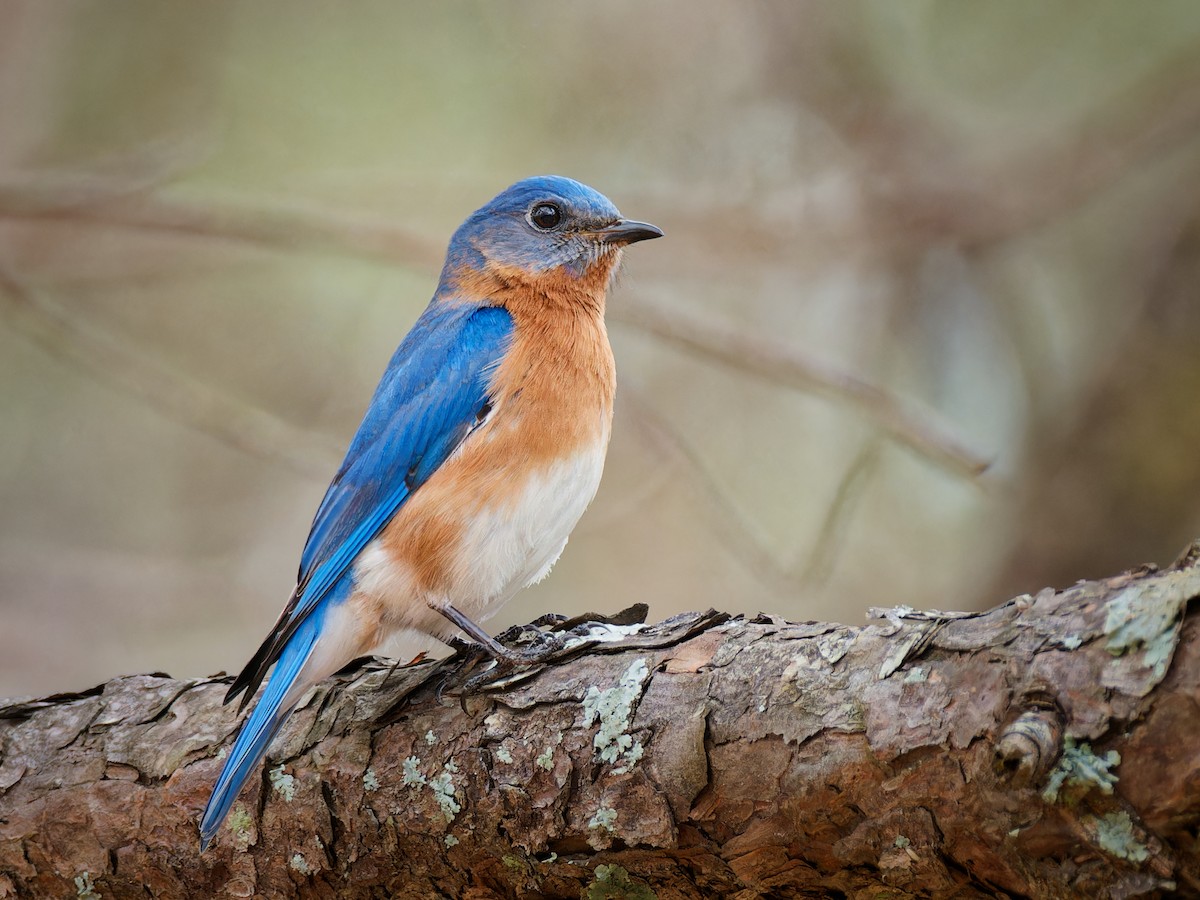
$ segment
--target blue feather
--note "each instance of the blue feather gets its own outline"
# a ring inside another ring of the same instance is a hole
[[[394,354],[340,468],[317,511],[301,560],[297,589],[276,626],[232,686],[226,700],[243,690],[252,696],[273,662],[276,666],[266,688],[239,735],[221,773],[201,822],[202,848],[207,845],[229,811],[241,787],[292,710],[282,706],[319,641],[328,611],[348,598],[353,590],[352,562],[406,501],[444,462],[468,434],[488,401],[488,386],[493,371],[510,344],[513,328],[512,316],[504,308],[444,303],[435,299]]]
[[[499,307],[446,306],[434,303],[425,312],[394,354],[342,465],[319,508],[302,556],[298,582],[302,587],[299,600],[286,621],[290,628],[308,614],[409,496],[443,463],[466,435],[487,398],[488,379],[510,341],[513,326],[510,313]]]
[[[263,695],[244,724],[230,752],[201,819],[201,853],[205,849],[228,814],[242,787],[261,759],[267,747],[289,716],[298,697],[285,707],[284,702],[318,641],[325,614],[333,604],[343,601],[352,589],[351,578],[345,577],[326,596],[325,602],[309,615],[291,637],[279,658],[275,669]]]
[[[493,366],[498,363],[511,338],[513,323],[507,310],[497,307],[462,307],[431,304],[393,356],[343,461],[319,508],[302,556],[298,581],[315,601],[416,488],[440,466],[466,435],[477,412],[487,400],[487,382]]]

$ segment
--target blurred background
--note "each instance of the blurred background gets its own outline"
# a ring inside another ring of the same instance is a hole
[[[163,669],[179,677],[238,669],[267,632],[288,595],[312,514],[391,352],[431,296],[445,243],[458,222],[508,184],[529,174],[564,173],[596,186],[628,215],[661,225],[667,239],[632,248],[608,313],[621,387],[605,483],[552,576],[492,619],[494,629],[552,610],[571,613],[649,602],[652,619],[703,607],[862,623],[867,607],[984,608],[1019,594],[1174,558],[1200,527],[1200,4],[1178,2],[879,2],[582,4],[205,2],[5,0],[0,18],[0,697],[82,688],[119,674]]]

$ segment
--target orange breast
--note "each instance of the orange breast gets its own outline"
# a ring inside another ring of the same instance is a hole
[[[603,295],[586,303],[565,294],[534,296],[520,285],[493,292],[492,301],[512,312],[515,327],[512,345],[491,379],[493,406],[488,418],[406,503],[381,535],[381,547],[396,575],[380,582],[378,599],[385,608],[393,603],[407,604],[417,597],[440,599],[477,610],[509,598],[488,595],[520,588],[525,571],[546,556],[551,564],[594,491],[610,433],[615,389],[615,367],[603,320]],[[583,492],[586,496],[559,496]]]

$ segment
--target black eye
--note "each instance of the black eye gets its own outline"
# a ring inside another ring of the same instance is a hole
[[[544,231],[550,230],[559,225],[562,220],[562,212],[557,205],[550,203],[539,203],[532,208],[529,214],[529,221],[537,228]]]

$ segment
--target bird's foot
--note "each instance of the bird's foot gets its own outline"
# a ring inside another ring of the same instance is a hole
[[[464,695],[484,689],[496,687],[511,677],[537,666],[561,651],[566,641],[566,636],[545,632],[531,625],[510,629],[500,636],[503,653],[493,653],[490,648],[475,644],[469,645],[469,668],[460,666],[458,670],[461,688]]]
[[[571,619],[560,614],[548,613],[529,624],[510,627],[495,638],[487,637],[487,643],[451,638],[446,642],[462,659],[454,679],[465,693],[497,686],[523,671],[550,661],[572,647],[586,646],[596,642],[593,631],[597,625],[625,626],[643,623],[647,612],[646,604],[637,604],[611,617],[591,613]],[[472,624],[451,607],[448,612],[442,611],[454,622]]]
[[[549,614],[530,624],[514,626],[501,633],[497,639],[506,652],[505,657],[510,661],[517,664],[535,662],[562,649],[566,641],[566,636],[556,631],[543,631],[541,626],[560,624],[566,618],[555,614]]]
[[[450,660],[456,663],[443,677],[436,689],[437,698],[440,703],[447,691],[453,692],[456,688],[463,687],[485,676],[491,676],[494,667],[489,664],[497,660],[491,649],[481,644],[453,636],[445,641],[453,652]]]

